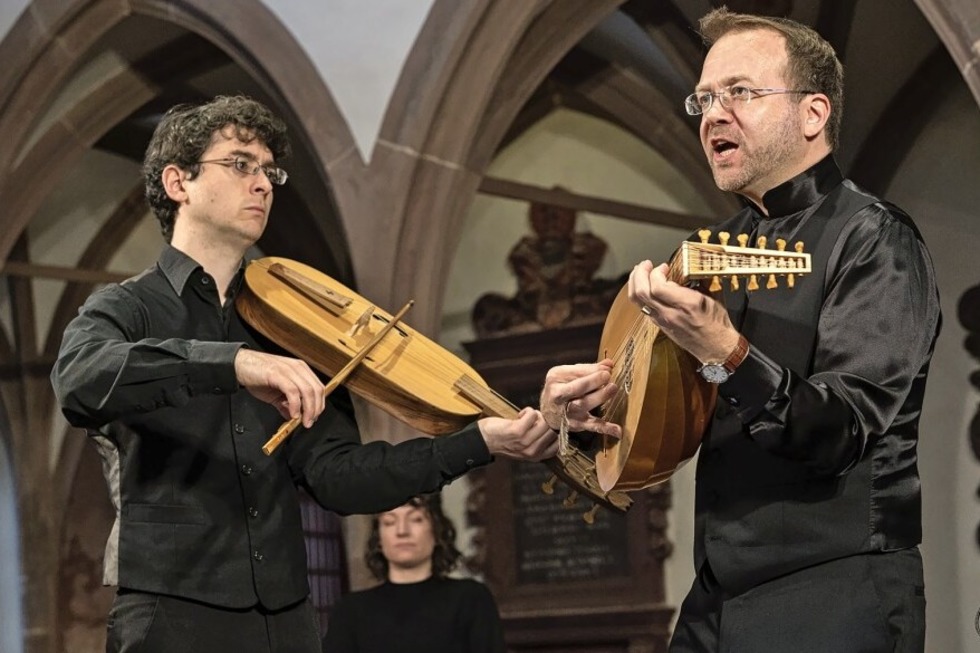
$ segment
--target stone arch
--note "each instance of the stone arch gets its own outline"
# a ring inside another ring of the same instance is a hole
[[[387,186],[373,204],[348,202],[355,210],[348,213],[345,201],[367,189],[357,187],[362,167],[352,161],[339,161],[333,171],[339,203],[345,206],[344,216],[360,223],[349,227],[354,257],[372,255],[374,263],[354,261],[362,288],[383,305],[396,305],[412,296],[418,300],[412,324],[424,331],[433,332],[438,324],[446,274],[452,258],[428,253],[451,250],[459,236],[463,214],[472,199],[484,169],[517,112],[558,60],[591,28],[624,0],[550,0],[522,3],[497,3],[486,0],[474,0],[462,6],[453,0],[436,0],[400,77],[371,162],[367,182]]]
[[[191,0],[180,2],[161,0],[137,0],[128,6],[104,0],[79,0],[67,3],[36,3],[22,15],[0,47],[8,72],[0,78],[0,96],[9,98],[0,109],[0,136],[7,145],[0,154],[0,199],[7,201],[21,190],[9,178],[31,131],[75,66],[101,37],[132,14],[171,22],[217,46],[242,68],[303,128],[293,137],[315,154],[313,163],[326,188],[329,162],[355,150],[353,139],[344,120],[317,71],[293,37],[259,0],[245,0],[233,4]],[[13,243],[33,216],[11,210],[0,217],[0,262],[6,260]],[[139,98],[126,95],[142,85],[139,79],[127,79],[111,98],[121,117],[135,110],[153,93],[152,82]],[[109,122],[102,113],[95,124],[69,125],[62,137],[74,141],[80,150],[90,146],[95,134],[77,130],[103,127]]]
[[[915,3],[935,30],[940,39],[945,45],[976,100],[980,105],[980,50],[977,46],[980,41],[980,11],[973,0],[915,0]]]
[[[124,4],[107,0],[71,0],[60,3],[33,2],[0,43],[4,66],[0,74],[0,130],[5,146],[0,152],[0,200],[9,208],[0,215],[0,268],[15,254],[24,262],[29,262],[22,237],[45,195],[79,159],[115,125],[161,94],[161,90],[216,52],[240,65],[302,130],[295,135],[310,152],[325,193],[328,187],[325,162],[354,143],[321,78],[295,40],[258,0],[233,3],[136,1]],[[33,332],[35,318],[29,282],[13,279],[23,298],[14,304],[15,334],[12,342],[5,333],[0,340],[0,362],[12,370],[3,387],[16,409],[4,438],[16,473],[13,493],[20,513],[35,515],[19,533],[22,545],[17,575],[31,591],[23,600],[24,647],[28,651],[54,651],[59,643],[57,616],[59,537],[65,525],[64,501],[75,478],[80,453],[78,445],[62,448],[52,476],[50,431],[53,398],[47,377],[53,355],[51,343],[25,343],[18,338]],[[99,40],[130,17],[147,17],[171,23],[199,37],[198,44],[178,41],[174,51],[136,70],[124,67],[77,98],[58,98],[61,91],[90,54],[98,49]],[[319,236],[320,247],[347,260],[345,238],[326,239],[327,226],[314,223],[304,231]],[[70,311],[64,304],[77,300],[77,288],[68,288],[52,323],[59,330]],[[99,269],[113,252],[89,250],[82,261]],[[129,214],[132,203],[120,198],[119,212]],[[59,116],[46,116],[57,100]],[[332,235],[343,232],[334,222]]]

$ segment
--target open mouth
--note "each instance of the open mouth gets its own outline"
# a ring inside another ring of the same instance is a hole
[[[739,147],[736,143],[724,138],[712,138],[710,141],[710,146],[715,155],[721,157],[726,157],[731,155]]]

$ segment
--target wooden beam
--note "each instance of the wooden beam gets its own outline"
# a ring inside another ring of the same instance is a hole
[[[43,265],[13,261],[8,261],[0,271],[0,275],[6,276],[57,279],[75,282],[102,283],[120,282],[132,276],[134,273],[120,273],[103,270],[70,268],[70,267]]]
[[[514,181],[491,177],[484,177],[478,190],[482,194],[544,204],[580,211],[584,211],[662,226],[673,227],[692,231],[717,222],[717,218],[711,218],[674,212],[602,198],[574,193],[558,188],[550,189]]]

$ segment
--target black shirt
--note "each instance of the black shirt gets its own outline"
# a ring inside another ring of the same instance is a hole
[[[322,506],[340,513],[374,513],[395,507],[415,495],[436,490],[491,457],[476,426],[443,438],[420,438],[396,445],[378,441],[362,445],[352,416],[332,401],[311,430],[299,428],[273,456],[265,456],[260,448],[284,421],[276,410],[238,387],[234,369],[234,356],[243,345],[261,350],[265,346],[239,319],[232,300],[243,279],[241,270],[229,289],[229,300],[222,305],[213,279],[191,258],[168,245],[155,266],[136,277],[93,293],[67,329],[51,380],[68,422],[87,430],[99,449],[117,519],[106,548],[104,582],[138,590],[170,594],[227,607],[246,607],[260,603],[271,610],[296,602],[308,594],[306,562],[297,487],[305,487]]]
[[[493,597],[485,586],[472,580],[430,578],[416,583],[398,584],[387,582],[375,588],[346,595],[331,610],[326,637],[323,642],[323,653],[503,653],[505,649],[499,615]]]

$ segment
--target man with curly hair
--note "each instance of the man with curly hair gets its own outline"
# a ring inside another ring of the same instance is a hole
[[[119,588],[109,617],[107,651],[178,653],[320,651],[320,637],[309,594],[298,488],[303,488],[323,506],[340,513],[372,513],[391,508],[422,492],[434,491],[498,454],[536,461],[556,454],[556,437],[536,410],[525,410],[515,420],[483,419],[451,437],[414,439],[394,446],[380,441],[361,444],[355,423],[340,394],[324,402],[323,383],[304,361],[280,354],[241,321],[233,304],[242,283],[245,253],[264,233],[276,187],[288,179],[279,162],[290,152],[284,124],[263,105],[245,97],[220,97],[199,106],[175,106],[158,124],[143,161],[147,197],[167,241],[156,265],[135,277],[93,293],[67,328],[51,380],[65,416],[72,425],[86,429],[99,450],[117,517],[106,547],[104,581]],[[263,456],[261,446],[285,419],[300,418],[302,427],[274,456]]]
[[[462,555],[455,545],[456,528],[442,510],[440,494],[418,496],[398,508],[374,516],[365,556],[366,564],[380,584],[376,587],[344,596],[331,610],[328,630],[323,642],[323,653],[503,653],[505,648],[499,615],[494,599],[486,586],[474,580],[448,578]]]
[[[923,652],[925,627],[920,492],[916,450],[925,383],[942,316],[932,260],[913,221],[904,211],[845,180],[834,159],[842,121],[843,69],[831,46],[812,29],[790,20],[738,14],[721,7],[702,18],[701,31],[709,47],[698,84],[684,103],[688,113],[700,117],[700,141],[718,188],[740,194],[746,207],[712,231],[768,238],[768,243],[801,241],[812,257],[812,273],[794,286],[749,293],[745,283],[722,293],[705,292],[668,280],[668,265],[643,261],[630,273],[629,296],[666,336],[697,359],[703,379],[717,385],[718,401],[700,448],[695,495],[695,580],[681,608],[669,650],[673,653],[737,651],[793,653]],[[571,428],[619,434],[618,427],[588,413],[616,393],[607,363],[552,369],[541,398],[546,418],[556,427],[564,403]]]

